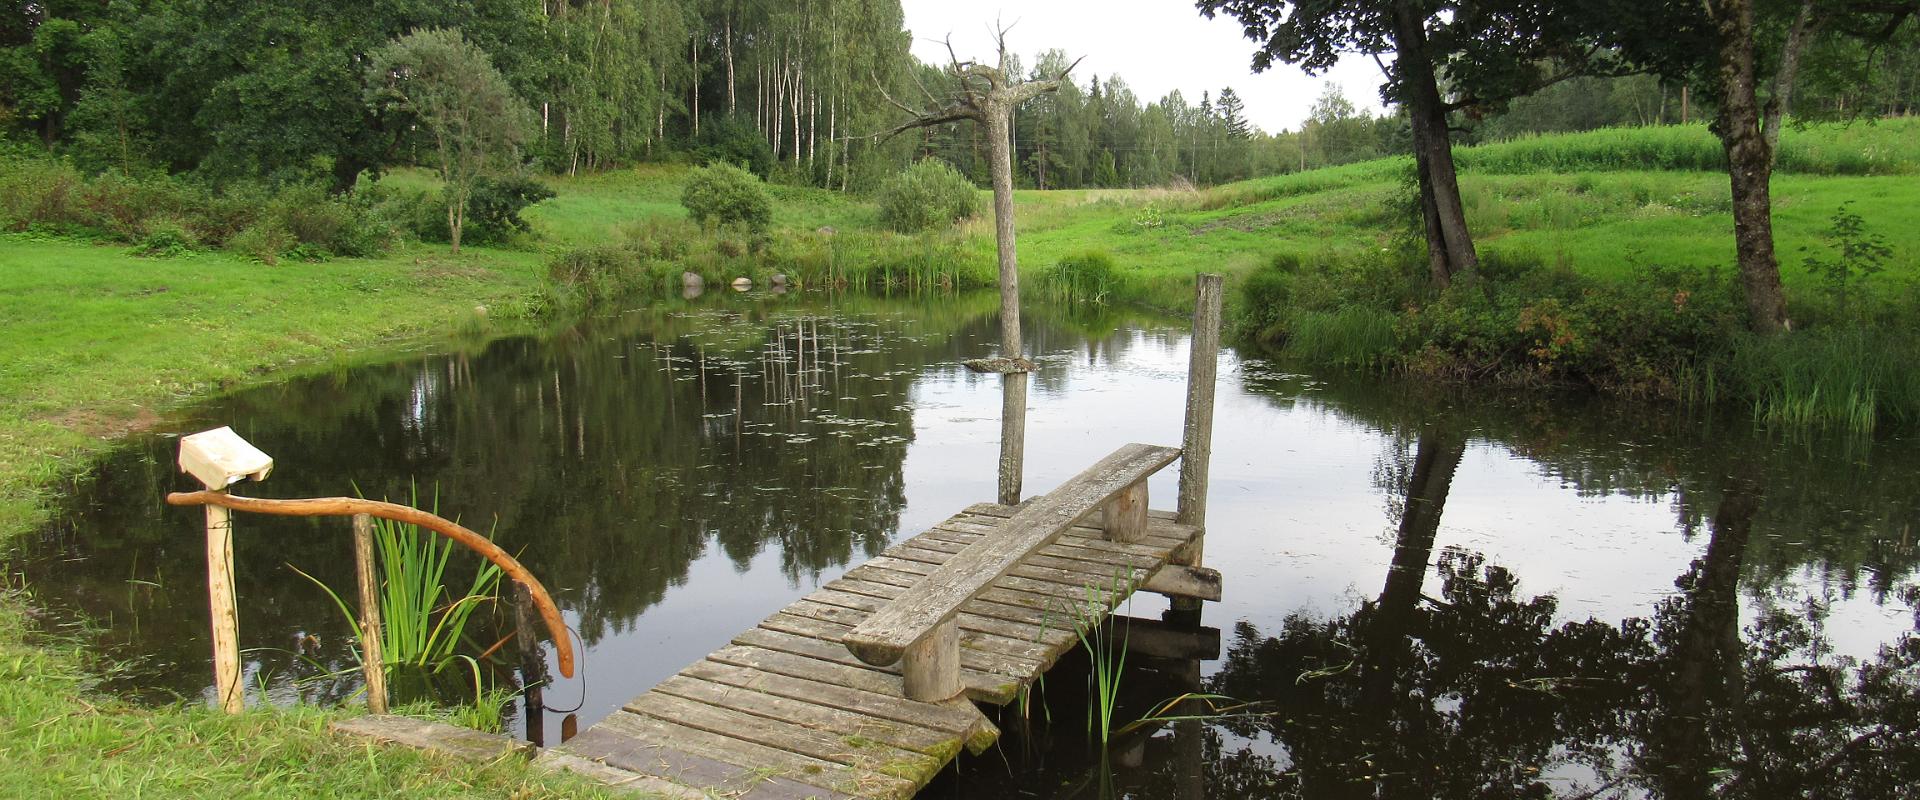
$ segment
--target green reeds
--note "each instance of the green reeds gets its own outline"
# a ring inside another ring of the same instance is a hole
[[[1089,251],[1065,257],[1041,272],[1038,282],[1039,291],[1046,298],[1060,303],[1101,305],[1134,300],[1138,292],[1116,266],[1112,257],[1104,251]]]
[[[1089,684],[1092,699],[1088,706],[1088,730],[1090,735],[1096,735],[1103,746],[1109,742],[1113,733],[1113,717],[1118,701],[1126,657],[1128,630],[1123,622],[1117,634],[1105,598],[1117,596],[1131,597],[1134,586],[1131,579],[1131,570],[1117,569],[1108,585],[1087,584],[1083,586],[1084,602],[1066,604],[1063,615],[1072,626],[1080,643],[1090,658]]]
[[[1285,353],[1311,363],[1358,368],[1381,367],[1396,351],[1395,314],[1367,307],[1352,306],[1332,311],[1299,311],[1292,316],[1290,332],[1286,339]]]
[[[481,674],[477,659],[459,652],[474,611],[483,605],[497,601],[501,570],[489,561],[476,571],[463,594],[453,597],[446,586],[447,570],[457,542],[420,530],[416,525],[375,518],[373,524],[382,629],[382,651],[388,668],[403,667],[435,674],[454,664],[466,665],[472,675],[476,698],[481,694]],[[356,641],[365,641],[358,616],[338,593],[313,576],[294,567],[295,571],[324,590],[350,624]],[[417,492],[412,500],[417,508]]]
[[[1908,422],[1920,415],[1920,379],[1910,367],[1920,350],[1913,342],[1859,328],[1819,330],[1743,339],[1733,351],[1729,372],[1741,383],[1741,392],[1751,404],[1756,419],[1771,426],[1812,429],[1827,428],[1867,434],[1886,421]]]

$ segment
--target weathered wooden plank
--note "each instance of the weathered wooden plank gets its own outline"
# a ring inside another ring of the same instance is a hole
[[[635,698],[624,708],[628,712],[724,736],[739,742],[751,743],[849,767],[838,780],[832,780],[827,787],[862,795],[877,789],[874,795],[890,797],[909,797],[944,766],[944,760],[926,754],[897,748],[873,739],[843,735],[745,713],[651,690]]]
[[[1113,596],[1097,586],[1090,595],[1083,587],[1068,587],[1058,584],[1039,584],[1047,587],[1047,594],[1008,588],[998,585],[986,589],[971,602],[978,603],[984,602],[1026,610],[1026,616],[1008,616],[1003,609],[984,605],[977,609],[978,613],[1042,624],[1049,619],[1071,616],[1071,610],[1076,606],[1096,612],[1115,604]],[[848,572],[848,576],[827,585],[834,586],[840,581],[853,581],[857,584],[844,587],[849,591],[864,591],[864,584],[891,585],[903,593],[924,577],[892,570],[863,568]],[[1007,578],[1002,581],[1025,579]]]
[[[869,716],[814,702],[696,678],[683,672],[658,683],[652,691],[723,708],[846,736],[870,739],[898,748],[930,755],[943,761],[957,754],[961,745],[961,734]]]
[[[1025,678],[1030,678],[1043,670],[1048,663],[1036,658],[1001,651],[1001,642],[991,641],[992,637],[970,632],[959,640],[961,652],[960,665],[980,672]],[[762,621],[760,628],[814,638],[830,644],[844,643],[844,637],[853,627],[781,611]]]
[[[868,619],[845,638],[850,649],[868,663],[889,664],[899,660],[905,648],[957,613],[961,605],[1018,565],[1020,559],[1048,542],[1132,484],[1140,481],[1179,457],[1178,449],[1139,444],[1128,444],[1055,489],[1025,504],[998,532],[941,565],[927,580]]]
[[[1089,581],[1085,575],[1058,570],[1049,571],[1043,568],[1020,569],[1021,574],[1003,575],[989,585],[1037,594],[1047,598],[1076,598],[1084,595],[1089,586],[1102,598],[1111,593],[1106,588],[1107,581]],[[916,590],[940,579],[940,566],[923,561],[880,555],[862,566],[877,567],[921,576],[911,588]]]
[[[1070,608],[1078,602],[1056,601],[1050,605],[1032,602],[1037,595],[990,588],[963,607],[963,616],[969,615],[980,618],[1001,620],[1018,624],[1053,629],[1060,628],[1059,621],[1071,617]],[[905,590],[906,586],[881,583],[850,578],[841,578],[827,584],[824,588],[851,596],[857,596],[879,601],[891,600]],[[1090,607],[1097,612],[1107,606],[1097,603]],[[1035,639],[1050,644],[1056,643],[1052,638]],[[1012,602],[1002,602],[1001,596],[1012,596]]]
[[[976,598],[965,606],[957,617],[962,630],[977,631],[1051,647],[1069,644],[1073,640],[1072,632],[1044,624],[1044,613],[1034,609],[990,603]],[[808,595],[806,601],[870,613],[892,598],[844,590],[830,586]],[[998,606],[1001,614],[1014,614],[1013,618],[984,615],[978,612],[986,606]],[[898,587],[883,587],[895,590],[894,597],[898,592]]]
[[[1149,570],[1164,562],[1164,557],[1156,559],[1133,558],[1087,551],[1084,558],[1073,557],[1078,548],[1056,543],[1026,556],[1022,561],[1023,565],[1082,573],[1102,582],[1110,582],[1117,571],[1140,571]],[[955,541],[965,535],[936,531],[912,539],[912,552],[893,553],[897,557],[910,558],[916,553],[931,551],[946,553],[950,558],[973,543],[969,541]],[[945,533],[936,537],[931,533]],[[1011,574],[1020,574],[1017,568]]]
[[[595,781],[621,793],[636,793],[648,798],[658,798],[662,800],[711,800],[712,796],[706,791],[655,776],[636,773],[556,749],[547,749],[534,759],[535,766],[554,771],[567,771]],[[741,795],[756,800],[773,800],[770,794]]]
[[[825,705],[864,716],[935,731],[949,737],[960,737],[970,747],[991,745],[994,736],[979,742],[980,734],[990,731],[985,719],[975,708],[915,702],[903,699],[897,682],[881,686],[886,694],[757,668],[744,667],[711,658],[688,666],[680,675],[771,695]],[[736,661],[744,655],[755,661],[786,658],[818,663],[813,660],[769,651],[733,654]],[[796,670],[831,679],[837,677],[832,670],[815,670],[801,664]],[[735,647],[729,650],[753,650]]]
[[[1155,538],[1151,536],[1141,543],[1119,543],[1091,537],[1081,528],[1075,528],[1064,533],[1041,552],[1051,552],[1051,548],[1058,547],[1077,552],[1090,551],[1117,558],[1132,558],[1144,560],[1162,559],[1181,542],[1168,537]],[[997,523],[976,522],[968,518],[957,518],[943,522],[915,538],[932,537],[946,540],[971,542],[989,534],[998,527]]]
[[[1115,575],[1114,569],[1081,561],[1029,554],[1007,570],[1006,575],[1078,585],[1089,583],[1108,584],[1113,582]],[[911,544],[905,542],[886,550],[888,556],[899,559],[916,561],[937,567],[964,552],[965,547],[943,544],[937,541],[926,541],[927,546],[921,546],[922,540],[915,539]]]
[[[784,652],[844,665],[876,669],[892,676],[896,682],[900,680],[898,667],[875,668],[861,662],[842,645],[813,637],[756,627],[735,637],[734,644]],[[977,700],[1003,705],[1016,697],[1018,688],[1025,680],[1012,675],[988,673],[972,668],[963,660],[961,677],[969,696]]]
[[[1006,576],[995,583],[987,592],[999,591],[999,601],[1043,610],[1072,599],[1083,599],[1084,593],[1081,588],[1058,583],[1033,580],[1016,576]],[[909,589],[923,581],[932,568],[924,563],[893,559],[881,556],[845,574],[848,578],[879,583],[886,583]],[[1105,593],[1101,592],[1098,597],[1105,598]]]
[[[844,765],[744,741],[622,710],[617,711],[561,746],[560,750],[632,772],[662,777],[679,783],[704,787],[722,796],[798,798],[819,797],[840,800],[856,797],[850,790],[849,772]]]
[[[956,617],[963,635],[963,645],[1049,664],[1057,653],[1034,636],[1040,629],[1030,626],[1023,628],[1019,624],[972,615],[964,611]],[[868,617],[873,610],[885,606],[885,601],[862,597],[861,602],[850,599],[857,596],[844,596],[839,599],[865,607],[803,599],[784,609],[782,613],[825,621],[852,628]]]
[[[513,754],[526,754],[532,745],[501,734],[492,734],[439,722],[391,715],[368,715],[336,721],[329,726],[335,732],[454,756],[470,760],[489,761]]]

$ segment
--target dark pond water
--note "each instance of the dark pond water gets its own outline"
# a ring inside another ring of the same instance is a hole
[[[1231,718],[1135,728],[1102,757],[1086,734],[1084,667],[1070,659],[1051,675],[1026,726],[1009,717],[1003,747],[942,777],[931,797],[1482,797],[1911,796],[1920,777],[1920,636],[1915,626],[1919,456],[1911,440],[1771,438],[1740,417],[1680,416],[1640,407],[1454,395],[1359,377],[1311,379],[1230,351],[1223,356],[1206,561],[1226,575],[1226,595],[1203,619],[1223,632],[1221,657],[1194,662],[1130,657],[1120,718],[1136,719],[1160,701],[1196,689],[1252,704]],[[989,351],[996,336],[992,296],[900,301],[748,295],[617,315],[563,331],[314,376],[217,400],[120,449],[74,489],[71,511],[13,556],[40,599],[62,619],[91,619],[104,652],[127,663],[110,688],[158,700],[211,695],[199,512],[162,506],[165,491],[188,488],[172,467],[177,434],[226,423],[278,459],[274,476],[246,493],[274,496],[438,494],[439,511],[494,534],[548,584],[585,642],[584,677],[554,683],[531,718],[517,705],[512,727],[548,743],[586,726],[786,603],[888,545],[994,493],[999,386],[956,365]],[[1125,441],[1178,443],[1187,335],[1172,321],[1037,310],[1028,322],[1035,360],[1026,487],[1041,492]],[[277,702],[350,697],[355,681],[314,677],[352,664],[344,622],[329,598],[292,568],[344,589],[352,584],[345,522],[240,518],[236,555],[248,684]],[[1165,602],[1142,596],[1130,613],[1154,618]],[[1174,487],[1169,473],[1152,486],[1164,506]]]

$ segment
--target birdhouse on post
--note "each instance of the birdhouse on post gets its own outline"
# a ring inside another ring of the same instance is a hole
[[[229,713],[240,713],[244,708],[237,637],[237,613],[234,587],[231,510],[217,504],[206,504],[206,520],[208,581],[216,690],[221,707]],[[225,426],[181,438],[178,463],[182,471],[192,476],[211,491],[224,492],[230,485],[245,480],[264,480],[273,468],[273,460]]]

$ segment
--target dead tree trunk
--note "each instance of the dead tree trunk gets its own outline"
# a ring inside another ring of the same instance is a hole
[[[1030,362],[1023,357],[1014,219],[1011,124],[1013,111],[1027,100],[1062,87],[1075,63],[1054,77],[1021,83],[1010,68],[1002,29],[997,36],[999,61],[995,66],[960,61],[951,51],[947,75],[955,81],[953,94],[941,99],[923,88],[926,103],[918,109],[886,96],[888,101],[912,117],[883,134],[889,136],[917,128],[923,129],[958,121],[973,121],[987,130],[1001,299],[1001,360],[993,371],[1002,374],[1003,400],[1002,436],[999,461],[998,502],[1009,505],[1020,502],[1023,472],[1025,419]]]

